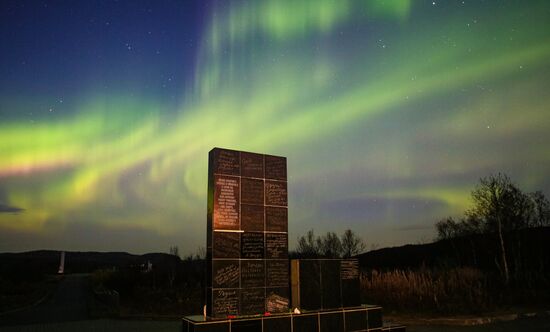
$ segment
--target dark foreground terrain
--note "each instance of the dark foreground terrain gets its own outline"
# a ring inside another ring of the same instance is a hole
[[[163,321],[143,320],[105,319],[89,319],[87,307],[89,276],[85,274],[66,275],[51,296],[40,304],[14,312],[0,315],[0,331],[12,332],[19,331],[23,332],[76,331],[80,332],[95,331],[117,332],[132,331],[149,331],[162,332],[181,331],[181,322],[177,320]],[[513,331],[550,331],[550,317],[544,318],[531,318],[485,325],[473,326],[429,326],[413,325],[409,326],[408,331],[415,332],[434,332],[439,331],[455,332],[500,331],[504,332]]]
[[[33,305],[23,309],[7,313],[0,315],[0,326],[26,324],[63,322],[72,321],[76,321],[88,319],[87,303],[89,287],[89,276],[86,274],[78,274],[74,275],[66,275],[59,283],[53,294],[37,305]]]
[[[407,326],[407,332],[483,332],[513,332],[517,331],[532,332],[545,332],[550,331],[550,318],[530,318],[528,319],[521,319],[507,322],[503,322],[473,326]]]

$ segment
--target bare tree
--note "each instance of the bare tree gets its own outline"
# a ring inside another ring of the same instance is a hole
[[[530,194],[528,194],[533,204],[534,210],[532,218],[531,223],[530,222],[531,227],[535,227],[550,226],[550,203],[543,193],[541,191],[537,191]]]
[[[352,231],[348,229],[339,237],[335,232],[328,232],[323,236],[318,236],[316,237],[313,230],[309,230],[305,235],[298,237],[298,241],[296,249],[297,254],[302,257],[318,257],[320,256],[330,258],[350,257],[358,254],[364,251],[366,247],[363,241]]]
[[[317,239],[315,237],[313,229],[312,229],[307,232],[305,236],[303,235],[298,238],[296,251],[300,256],[305,257],[316,257],[320,254]]]
[[[342,236],[341,240],[342,250],[342,257],[347,258],[354,256],[363,252],[366,248],[366,246],[362,239],[355,234],[351,229],[347,229]]]
[[[504,233],[508,231],[515,230],[527,227],[533,211],[530,198],[525,194],[516,186],[511,181],[508,176],[501,173],[480,179],[480,183],[472,193],[472,198],[475,206],[466,214],[474,220],[480,220],[486,232],[497,234],[499,242],[501,269],[505,283],[508,284],[510,279],[509,264],[506,249]]]
[[[321,238],[320,245],[320,251],[322,256],[329,258],[340,258],[342,255],[342,244],[337,234],[333,232],[327,232],[325,236]]]
[[[457,237],[457,233],[458,225],[452,217],[448,217],[446,218],[439,220],[441,221],[436,222],[435,226],[437,233],[437,238],[440,240],[444,240],[451,239]]]

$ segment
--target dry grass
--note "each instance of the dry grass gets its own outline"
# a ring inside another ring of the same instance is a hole
[[[367,302],[381,304],[391,310],[410,311],[429,311],[445,313],[471,313],[486,310],[492,305],[489,293],[487,276],[479,270],[471,268],[457,268],[442,270],[433,270],[423,269],[415,271],[407,270],[397,270],[386,272],[379,272],[375,270],[362,274],[361,279],[361,287],[364,298]]]

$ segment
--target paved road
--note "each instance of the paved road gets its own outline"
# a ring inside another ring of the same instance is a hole
[[[79,275],[66,275],[60,282],[57,288],[51,296],[39,305],[5,315],[0,315],[0,326],[47,323],[75,321],[88,319],[87,305],[88,289],[88,275],[81,274]]]

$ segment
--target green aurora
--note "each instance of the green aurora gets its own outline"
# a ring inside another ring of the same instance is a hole
[[[480,177],[504,171],[526,191],[539,190],[550,193],[550,154],[545,146],[550,139],[550,4],[545,1],[472,2],[370,1],[275,1],[216,2],[208,6],[192,60],[172,64],[190,68],[176,103],[167,102],[165,96],[147,92],[146,82],[124,83],[125,76],[112,83],[113,89],[100,89],[101,79],[85,85],[69,106],[51,106],[56,94],[0,91],[0,208],[0,251],[19,251],[45,248],[75,250],[166,251],[170,245],[178,245],[183,253],[205,245],[207,153],[214,146],[287,156],[289,171],[289,224],[291,247],[296,237],[313,227],[317,233],[353,229],[370,244],[395,245],[432,239],[434,222],[443,217],[460,215],[469,205],[469,193]]]

